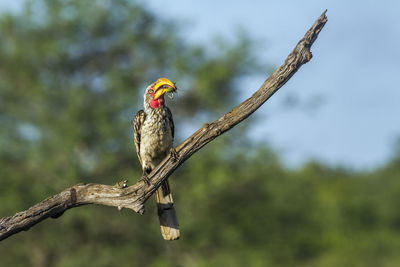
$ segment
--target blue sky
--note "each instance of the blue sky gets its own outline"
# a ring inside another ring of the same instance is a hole
[[[259,0],[239,1],[193,1],[151,0],[146,2],[150,8],[169,17],[182,19],[188,26],[185,32],[192,42],[208,43],[215,35],[221,35],[228,39],[233,37],[237,27],[241,25],[258,43],[256,55],[266,62],[280,65],[299,40],[323,11],[327,9],[328,22],[312,48],[314,58],[296,73],[294,77],[257,112],[258,116],[265,119],[265,124],[255,127],[252,135],[256,138],[266,138],[281,155],[286,163],[291,166],[296,166],[310,159],[315,159],[334,166],[339,165],[355,168],[375,168],[383,164],[392,156],[394,143],[400,135],[400,68],[397,62],[400,58],[400,21],[398,17],[400,2],[396,1],[263,1]],[[250,96],[267,77],[262,75],[245,79],[247,91],[243,97]],[[291,108],[283,103],[297,103],[295,108]]]
[[[272,1],[250,0],[246,1],[208,0],[199,1],[165,0],[140,0],[155,12],[171,18],[181,20],[185,25],[182,32],[191,42],[209,45],[217,34],[229,40],[234,40],[235,30],[240,27],[246,30],[257,43],[255,54],[263,61],[277,66],[281,64],[299,40],[323,11],[327,9],[328,22],[313,46],[313,59],[301,68],[290,81],[261,108],[257,111],[261,124],[252,129],[252,137],[267,140],[280,154],[285,162],[290,166],[297,166],[311,159],[315,159],[331,165],[342,165],[354,168],[374,168],[384,164],[391,156],[393,146],[400,134],[400,68],[397,62],[400,58],[400,21],[398,17],[400,1],[314,1]],[[260,75],[255,77],[248,77],[243,82],[246,89],[243,93],[243,99],[251,95],[268,76]],[[0,0],[0,9],[18,9],[18,1]],[[294,104],[294,108],[284,104],[289,102]]]

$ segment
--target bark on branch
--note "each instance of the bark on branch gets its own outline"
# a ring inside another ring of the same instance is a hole
[[[32,226],[49,217],[58,217],[66,210],[75,207],[88,204],[97,204],[131,209],[142,214],[144,210],[144,203],[152,195],[162,182],[170,176],[182,163],[208,143],[248,117],[266,101],[294,75],[299,68],[310,60],[312,56],[310,48],[327,21],[325,11],[301,39],[282,65],[268,78],[254,94],[231,111],[212,123],[206,124],[176,148],[176,153],[172,153],[161,162],[157,168],[153,170],[147,179],[150,183],[146,183],[141,180],[133,186],[125,187],[120,185],[84,184],[78,184],[50,197],[28,209],[17,213],[13,216],[0,218],[0,241],[23,230],[27,230]]]

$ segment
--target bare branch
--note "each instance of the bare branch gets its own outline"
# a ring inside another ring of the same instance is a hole
[[[66,210],[75,207],[88,204],[98,204],[131,209],[141,214],[144,212],[144,204],[151,196],[164,180],[168,178],[182,163],[208,143],[248,117],[266,101],[294,75],[298,69],[312,58],[310,48],[327,21],[324,10],[323,13],[301,39],[282,65],[268,78],[254,94],[231,111],[212,123],[206,124],[176,148],[176,152],[172,153],[161,162],[151,173],[147,178],[148,183],[140,181],[134,185],[127,187],[116,185],[112,186],[97,184],[78,184],[44,200],[32,207],[24,211],[17,213],[13,216],[0,218],[0,241],[23,230],[27,230],[32,226],[49,217],[58,217]]]

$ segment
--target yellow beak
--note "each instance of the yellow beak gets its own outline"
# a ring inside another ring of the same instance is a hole
[[[154,98],[155,99],[157,99],[163,95],[168,92],[176,92],[177,88],[175,86],[171,81],[166,78],[159,78],[155,83],[155,84],[153,87],[155,93]]]

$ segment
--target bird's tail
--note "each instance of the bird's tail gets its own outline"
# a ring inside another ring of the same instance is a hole
[[[157,190],[155,194],[156,194],[156,199],[159,219],[160,223],[161,233],[165,240],[175,240],[179,239],[180,235],[179,226],[177,219],[175,210],[173,204],[173,200],[168,181],[166,179]]]

